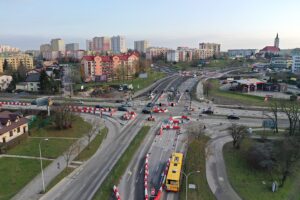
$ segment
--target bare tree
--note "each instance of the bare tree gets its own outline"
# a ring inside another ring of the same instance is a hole
[[[74,119],[74,115],[69,108],[67,104],[62,104],[64,105],[59,106],[54,109],[55,112],[54,117],[54,123],[57,129],[64,129],[71,128],[72,126],[72,122]]]
[[[285,182],[288,177],[289,176],[293,174],[294,170],[296,170],[296,165],[299,161],[300,157],[300,137],[298,136],[291,136],[287,135],[284,140],[281,144],[281,146],[278,152],[278,169],[280,173],[280,182],[279,187],[283,187]]]
[[[229,128],[228,126],[228,131],[229,131],[233,139],[233,147],[237,149],[239,149],[242,142],[242,141],[246,135],[247,133],[247,127],[243,125],[232,124]]]
[[[86,134],[86,139],[87,137],[88,144],[87,148],[90,149],[90,146],[89,145],[93,136],[98,134],[96,123],[96,119],[94,118],[92,122],[92,126],[93,126],[91,130]]]
[[[282,110],[286,115],[289,121],[289,133],[287,133],[291,136],[295,135],[297,132],[297,124],[299,124],[300,112],[300,107],[299,103],[295,102],[287,103],[282,102],[281,104],[281,108]]]
[[[265,114],[268,118],[272,120],[274,124],[274,127],[275,133],[278,133],[278,114],[280,106],[280,104],[276,101],[274,101],[269,104],[270,110],[272,114],[271,115],[267,114]]]
[[[204,82],[203,83],[203,93],[207,98],[209,95],[209,93],[212,88],[212,84],[207,80]]]
[[[66,167],[67,169],[69,165],[73,155],[76,155],[76,152],[77,154],[80,150],[80,146],[78,142],[74,142],[63,154],[63,156],[65,160],[66,164]]]
[[[205,130],[206,128],[204,124],[199,122],[193,122],[192,124],[191,122],[187,128],[187,132],[189,136],[189,138],[194,139],[198,139],[203,135],[204,135]]]

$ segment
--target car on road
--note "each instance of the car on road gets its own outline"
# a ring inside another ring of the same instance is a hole
[[[118,111],[122,111],[127,112],[129,110],[125,107],[121,106],[119,108],[118,106]]]
[[[99,109],[103,108],[104,108],[104,107],[100,105],[96,105],[95,108],[101,108]]]
[[[241,118],[236,115],[232,114],[233,115],[229,115],[228,114],[227,119],[238,120]]]
[[[114,102],[119,103],[123,103],[125,101],[121,99],[119,99]]]
[[[148,108],[153,107],[155,104],[151,102],[150,101],[147,105]]]
[[[148,108],[144,108],[142,111],[142,113],[147,114],[151,114],[151,110]]]
[[[133,106],[132,102],[127,102],[123,104],[122,103],[122,107],[132,107]]]
[[[213,111],[208,109],[209,110],[204,110],[203,109],[202,114],[206,114],[211,115],[214,113]]]

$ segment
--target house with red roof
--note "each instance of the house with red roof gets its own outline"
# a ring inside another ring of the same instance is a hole
[[[81,68],[82,76],[85,82],[93,81],[100,82],[109,82],[113,80],[128,80],[132,79],[134,74],[136,73],[136,69],[138,62],[139,58],[139,54],[135,52],[131,53],[121,54],[116,55],[104,56],[84,56],[81,61]]]

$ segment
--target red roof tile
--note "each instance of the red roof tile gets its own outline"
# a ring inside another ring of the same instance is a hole
[[[264,47],[261,51],[272,52],[279,52],[280,50],[280,49],[274,46],[268,46]]]

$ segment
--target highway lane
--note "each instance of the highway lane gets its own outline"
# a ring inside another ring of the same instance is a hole
[[[95,155],[89,160],[81,171],[75,179],[61,191],[58,191],[48,198],[46,199],[73,200],[79,200],[83,199],[87,200],[91,199],[95,193],[107,176],[112,168],[116,163],[122,154],[127,148],[130,143],[136,134],[143,124],[146,118],[146,116],[140,113],[135,119],[124,128],[111,144],[104,149],[102,149],[101,153],[97,152],[97,155]],[[163,91],[162,90],[168,82],[164,82],[158,86],[159,91]]]
[[[55,199],[60,200],[80,200],[84,199],[87,200],[91,199],[101,184],[105,179],[122,154],[124,152],[143,124],[141,121],[143,121],[145,117],[139,114],[132,122],[132,123],[125,127],[110,144],[109,144],[89,160],[79,174],[74,179],[71,183],[64,188],[64,190],[58,191],[48,198],[47,199],[51,200]]]

